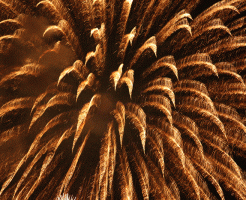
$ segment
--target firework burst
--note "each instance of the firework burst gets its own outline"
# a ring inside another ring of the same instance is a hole
[[[246,88],[245,84],[246,76],[246,33],[245,0],[224,0],[208,5],[204,1],[194,0],[80,0],[26,0],[20,1],[0,0],[0,168],[0,199],[69,199],[71,195],[79,199],[199,199],[246,199],[245,169],[246,155]]]

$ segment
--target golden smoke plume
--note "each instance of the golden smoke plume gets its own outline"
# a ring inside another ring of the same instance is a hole
[[[101,200],[198,199],[246,199],[246,115],[246,0],[236,0],[208,1],[202,0],[0,0],[0,200],[25,200],[80,199]]]

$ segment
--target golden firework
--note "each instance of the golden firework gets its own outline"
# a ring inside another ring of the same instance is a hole
[[[76,0],[30,0],[20,1],[0,0],[0,163],[0,199],[70,199],[73,195],[77,199],[197,199],[246,199],[245,169],[246,155],[246,120],[245,116],[246,100],[245,72],[246,66],[246,25],[245,18],[246,0],[226,0],[208,3],[197,0]]]

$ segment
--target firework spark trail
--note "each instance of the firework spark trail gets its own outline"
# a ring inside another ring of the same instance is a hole
[[[185,1],[155,0],[88,0],[82,1],[70,0],[20,1],[0,0],[0,170],[0,199],[7,199],[115,199],[246,199],[245,169],[246,153],[246,95],[245,76],[246,62],[245,58],[246,38],[246,2],[242,0],[230,0],[214,1],[209,4],[202,0]]]

